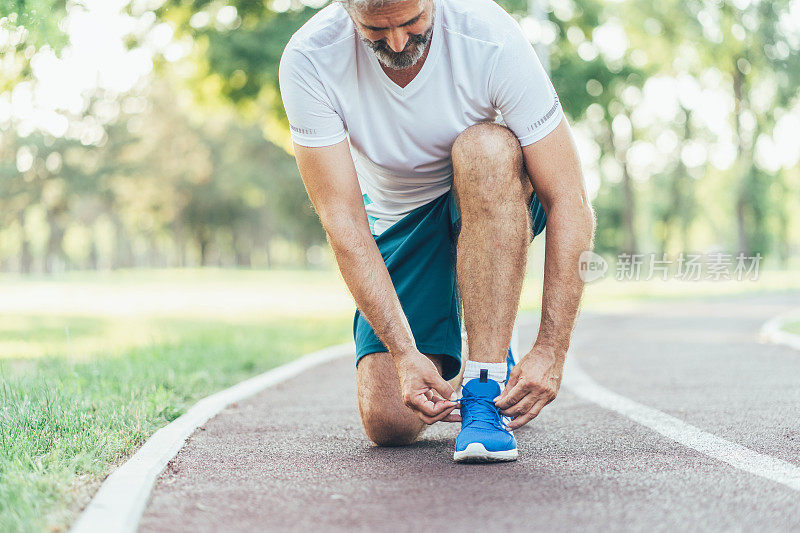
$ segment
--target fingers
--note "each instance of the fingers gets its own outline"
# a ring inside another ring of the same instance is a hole
[[[507,408],[517,403],[525,397],[530,392],[524,384],[517,380],[514,385],[509,391],[509,386],[507,386],[501,395],[495,399],[495,406],[502,410]]]
[[[427,384],[440,395],[442,399],[454,400],[456,397],[456,393],[452,386],[437,373],[430,378]]]
[[[427,399],[432,401],[435,403],[445,401],[445,399],[440,396],[437,392],[432,389],[429,389],[424,393]]]
[[[437,405],[433,400],[427,399],[424,394],[419,394],[406,403],[411,408],[417,411],[421,414],[430,417],[435,417],[441,413],[441,408],[437,410]],[[440,401],[439,406],[443,405]]]
[[[457,415],[452,415],[452,411],[457,407],[453,406],[454,407],[449,408],[443,412],[435,416],[430,416],[426,415],[419,411],[417,411],[417,416],[424,422],[429,425],[436,423],[436,422],[444,420],[452,416],[459,416]],[[450,421],[456,421],[451,419]]]
[[[432,423],[443,418],[459,405],[455,403],[440,398],[435,392],[427,391],[418,394],[410,398],[410,400],[405,402],[407,406],[416,411],[420,417],[428,423]]]
[[[519,378],[519,370],[515,367],[511,372],[508,380],[506,384],[502,393],[495,400],[496,407],[498,401],[504,401],[508,397],[508,393],[517,385]]]
[[[508,425],[509,429],[514,430],[526,424],[537,416],[548,402],[547,398],[541,398],[534,406],[531,410],[513,419]]]
[[[539,397],[534,394],[530,393],[516,403],[511,405],[505,409],[499,409],[502,415],[513,418],[525,414],[533,408],[539,399]]]
[[[456,395],[451,385],[446,381],[434,370],[431,374],[424,377],[417,387],[411,387],[413,392],[404,396],[404,403],[410,408],[427,424],[432,424],[448,417],[459,405],[449,399],[455,399]]]
[[[456,416],[461,417],[458,415],[452,415],[452,411],[456,409],[458,407],[456,406],[451,407],[453,408],[449,408],[441,414],[436,417],[432,418],[429,424],[432,424],[436,422],[441,421],[451,416],[451,415],[455,417]]]

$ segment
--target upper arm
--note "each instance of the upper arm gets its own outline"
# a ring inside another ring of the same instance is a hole
[[[279,66],[279,81],[281,96],[289,123],[297,164],[310,199],[320,217],[324,227],[329,233],[332,226],[342,221],[359,221],[363,218],[364,227],[368,228],[366,214],[342,118],[336,112],[318,72],[310,60],[290,43],[283,52]]]
[[[515,134],[523,147],[544,138],[557,127],[563,115],[559,99],[551,81],[534,50],[518,23],[508,16],[508,33],[497,54],[489,79],[489,96],[493,106],[500,112],[505,123]]]
[[[564,118],[552,132],[537,142],[522,147],[523,154],[526,170],[532,182],[536,195],[548,215],[551,206],[563,201],[574,205],[583,205],[590,208],[583,180],[578,152],[567,120]]]
[[[323,225],[329,233],[332,227],[337,224],[353,222],[369,232],[366,212],[347,139],[336,144],[323,147],[306,147],[294,143],[296,161],[302,178],[310,199],[320,217]]]
[[[343,140],[347,136],[343,121],[336,111],[316,68],[304,53],[294,47],[291,42],[284,50],[279,63],[279,84],[281,97],[290,126],[290,134],[294,142],[307,147],[316,147],[333,145]]]

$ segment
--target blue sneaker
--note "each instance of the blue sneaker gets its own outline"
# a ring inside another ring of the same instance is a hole
[[[500,385],[495,381],[488,378],[488,371],[482,369],[480,378],[469,380],[462,388],[462,397],[458,400],[461,404],[462,429],[456,439],[454,457],[456,462],[487,462],[516,460],[518,456],[517,444],[512,432],[505,426],[506,420],[494,405],[494,400],[500,393]]]

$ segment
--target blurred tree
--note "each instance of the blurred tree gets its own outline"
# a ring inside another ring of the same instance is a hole
[[[324,242],[324,236],[306,196],[294,160],[281,149],[266,140],[258,127],[244,123],[229,111],[217,109],[210,113],[184,109],[175,105],[175,95],[166,83],[155,83],[150,90],[150,109],[133,124],[139,141],[128,152],[129,158],[147,164],[136,171],[135,180],[123,175],[114,187],[118,211],[125,219],[129,232],[144,224],[152,235],[168,235],[178,246],[179,264],[186,265],[189,241],[197,247],[197,256],[202,264],[226,262],[249,267],[253,248],[262,249],[269,263],[272,243],[276,237],[283,237],[299,244],[304,250],[313,244]],[[211,257],[211,249],[218,251]]]
[[[191,84],[199,101],[223,99],[236,105],[245,118],[261,125],[267,138],[290,152],[291,148],[287,122],[280,97],[277,74],[280,57],[288,40],[317,10],[306,5],[279,12],[273,10],[268,2],[249,0],[234,0],[224,4],[207,0],[168,0],[157,11],[158,17],[175,25],[177,34],[190,37],[196,44],[199,54],[192,59],[199,65]]]
[[[677,75],[685,74],[697,79],[710,72],[723,74],[733,105],[731,116],[731,135],[736,152],[736,160],[729,173],[737,193],[733,207],[738,251],[746,253],[766,253],[772,248],[788,248],[788,243],[772,242],[768,228],[774,219],[779,226],[785,226],[789,219],[785,205],[775,205],[767,196],[769,189],[766,182],[781,181],[778,169],[760,168],[756,151],[759,138],[771,135],[777,116],[798,103],[796,89],[800,80],[800,36],[788,21],[792,1],[754,2],[747,0],[668,0],[654,3],[638,0],[625,4],[630,16],[629,32],[647,44],[652,64],[662,72]],[[675,206],[690,206],[689,194],[684,192],[675,197]],[[694,102],[692,107],[682,109],[688,126],[698,103]],[[685,169],[678,167],[672,178],[678,183],[686,173]],[[688,129],[681,138],[686,142],[698,137]],[[692,213],[679,211],[678,219],[685,221]],[[777,232],[786,238],[789,232],[785,227]],[[677,184],[675,190],[684,189]]]
[[[37,47],[46,44],[59,51],[66,43],[66,38],[59,25],[66,12],[66,0],[0,0],[0,28],[12,29],[24,27],[27,44]]]
[[[317,11],[313,6],[297,2],[241,0],[174,0],[125,3],[124,9],[144,26],[163,33],[165,20],[176,32],[174,41],[189,54],[156,56],[156,70],[128,93],[86,91],[82,112],[69,116],[69,134],[59,137],[26,129],[19,133],[9,116],[11,88],[32,95],[31,60],[40,45],[64,43],[59,24],[66,3],[55,0],[0,0],[0,55],[0,129],[0,267],[27,271],[108,266],[219,264],[258,265],[278,263],[288,241],[304,262],[309,248],[325,239],[297,172],[277,84],[277,65],[288,37]],[[786,261],[799,238],[800,166],[789,158],[781,163],[770,149],[776,124],[799,108],[796,88],[800,80],[800,36],[790,23],[790,0],[767,3],[744,0],[684,0],[609,2],[598,0],[547,0],[547,20],[525,18],[528,0],[498,0],[519,20],[533,42],[548,46],[551,75],[569,119],[588,143],[583,163],[600,184],[594,202],[599,222],[595,248],[603,253],[636,252],[653,245],[660,251],[734,245],[744,252],[775,252]],[[128,37],[128,46],[151,51],[151,34],[143,30]],[[704,108],[711,101],[730,102],[730,109],[712,120]],[[709,164],[718,150],[736,150],[733,162]],[[122,109],[115,120],[101,110]],[[40,16],[46,7],[53,16]]]
[[[108,124],[103,139],[95,146],[38,133],[23,137],[0,135],[0,264],[25,272],[38,271],[49,272],[72,268],[152,266],[180,266],[202,264],[251,266],[253,251],[263,254],[269,267],[274,240],[282,239],[299,245],[298,257],[305,265],[307,248],[324,242],[324,235],[303,188],[294,160],[280,148],[266,141],[259,127],[243,123],[229,111],[208,113],[176,106],[175,94],[165,81],[152,83],[147,94],[127,96],[121,107],[134,109]],[[103,251],[99,233],[111,226],[110,249]],[[11,256],[18,258],[14,265],[8,261]]]
[[[585,121],[604,154],[612,156],[605,166],[615,167],[618,174],[611,179],[606,173],[601,173],[602,185],[608,191],[596,199],[597,218],[606,221],[618,220],[619,224],[614,226],[615,231],[597,233],[596,246],[598,251],[622,251],[635,254],[639,248],[636,224],[638,204],[627,155],[636,136],[629,117],[632,112],[631,103],[625,98],[626,90],[641,87],[647,74],[632,63],[631,56],[636,50],[627,46],[619,50],[605,50],[597,45],[598,40],[607,39],[598,28],[606,28],[622,33],[618,7],[593,0],[576,0],[558,3],[551,11],[550,20],[555,29],[556,39],[550,55],[551,75],[566,113],[574,121]]]

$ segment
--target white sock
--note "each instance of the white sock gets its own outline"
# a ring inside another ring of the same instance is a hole
[[[507,371],[507,362],[497,363],[486,363],[468,360],[467,361],[462,383],[464,384],[473,379],[480,379],[481,370],[487,370],[487,377],[497,382],[500,386],[500,392],[504,390]]]

